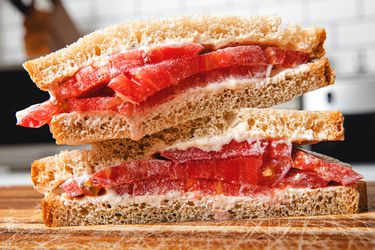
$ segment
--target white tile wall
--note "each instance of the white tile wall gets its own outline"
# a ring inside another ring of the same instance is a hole
[[[287,22],[296,22],[305,25],[324,26],[327,31],[327,37],[326,46],[328,54],[334,63],[338,74],[355,74],[358,67],[358,51],[364,54],[368,71],[375,73],[375,0],[254,0],[250,1],[246,0],[165,0],[161,1],[149,0],[62,0],[77,26],[84,34],[99,28],[137,18],[160,17],[184,14],[248,15],[267,14],[278,14]],[[20,64],[25,58],[23,46],[23,17],[6,1],[0,0],[0,64]]]
[[[364,14],[367,15],[375,15],[375,1],[373,0],[364,0],[364,11],[365,9]]]
[[[357,45],[355,46],[366,44],[372,44],[372,46],[375,46],[375,18],[368,19],[353,20],[353,22],[343,23],[338,26],[338,37],[340,45]]]
[[[324,20],[331,21],[332,19],[347,18],[353,17],[357,15],[357,5],[359,4],[357,0],[331,0],[327,1],[323,0],[316,0],[314,1],[310,1],[309,7],[310,9],[310,20]]]

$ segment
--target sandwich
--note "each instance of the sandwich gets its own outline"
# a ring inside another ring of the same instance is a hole
[[[33,128],[48,124],[57,144],[75,145],[90,144],[90,149],[63,151],[56,155],[37,160],[32,163],[31,174],[35,189],[44,195],[42,206],[44,224],[51,227],[85,225],[170,222],[203,220],[218,220],[357,213],[367,208],[366,187],[362,176],[351,169],[350,165],[320,154],[308,151],[305,145],[325,141],[339,141],[344,139],[343,116],[338,112],[320,112],[267,109],[272,106],[291,100],[309,91],[333,84],[335,76],[323,49],[326,34],[323,28],[304,28],[292,24],[282,27],[279,17],[183,17],[129,22],[93,32],[63,49],[40,58],[25,62],[24,66],[39,89],[50,92],[50,99],[16,113],[18,125]]]
[[[324,141],[339,141],[344,139],[343,116],[338,112],[322,112],[245,108],[239,110],[224,112],[218,115],[198,118],[163,130],[136,141],[127,138],[93,143],[91,149],[67,151],[35,161],[32,165],[32,179],[36,189],[45,195],[42,205],[44,223],[51,227],[83,225],[169,222],[203,220],[219,220],[357,213],[367,208],[365,183],[360,181],[363,177],[346,164],[326,156],[308,151],[302,145]]]
[[[131,138],[136,140],[188,121],[245,108],[265,108],[291,100],[307,92],[332,84],[335,78],[335,73],[331,68],[323,47],[326,36],[324,28],[304,28],[292,24],[282,27],[280,18],[271,16],[255,17],[202,17],[198,16],[136,21],[110,27],[89,34],[63,49],[43,57],[25,62],[23,66],[29,73],[31,78],[41,90],[49,92],[51,98],[43,103],[37,104],[17,113],[17,125],[34,128],[48,124],[57,144],[75,145],[95,143],[101,141]]]

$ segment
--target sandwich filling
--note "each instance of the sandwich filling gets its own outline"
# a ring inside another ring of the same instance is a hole
[[[80,199],[84,197],[97,197],[113,192],[122,197],[134,197],[167,194],[171,192],[186,193],[191,193],[198,197],[210,195],[239,196],[249,197],[260,194],[268,195],[277,190],[289,188],[321,188],[340,185],[352,185],[364,177],[354,171],[347,165],[331,158],[294,147],[290,141],[280,140],[262,139],[238,141],[234,139],[215,150],[207,150],[197,147],[191,147],[183,149],[175,148],[170,148],[155,154],[153,159],[128,161],[121,164],[100,169],[91,175],[81,178],[70,178],[60,185],[63,191],[63,196],[70,199]]]
[[[127,51],[95,61],[89,65],[79,70],[72,76],[48,91],[52,94],[50,100],[32,106],[24,110],[17,112],[17,125],[36,128],[49,123],[53,116],[63,113],[98,111],[108,111],[120,113],[129,117],[162,104],[191,89],[205,87],[210,83],[217,82],[223,82],[228,79],[253,79],[257,81],[270,77],[286,69],[311,62],[310,53],[285,49],[277,47],[269,47],[253,45],[241,45],[233,47],[226,47],[215,50],[197,43],[184,43],[173,45],[161,45]]]

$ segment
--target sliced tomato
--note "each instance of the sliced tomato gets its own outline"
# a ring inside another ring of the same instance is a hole
[[[74,78],[69,79],[54,89],[54,93],[57,99],[61,100],[62,99],[66,99],[87,94],[89,92],[97,90],[101,88],[106,85],[106,80],[110,80],[108,75],[108,79],[103,79],[99,77],[97,70],[90,66],[89,66],[82,69],[76,74]]]
[[[169,178],[173,171],[173,166],[172,162],[160,160],[140,160],[136,161],[126,162],[125,163],[112,167],[102,169],[98,171],[91,176],[91,181],[94,186],[109,187],[116,186],[120,184],[138,182],[143,180],[158,179]]]
[[[249,45],[247,46],[229,47],[224,49],[220,49],[209,53],[204,54],[199,57],[200,64],[200,68],[204,71],[208,71],[213,70],[219,68],[224,68],[236,65],[267,65],[266,59],[262,50],[261,47],[253,45]]]
[[[107,84],[110,79],[124,72],[128,72],[132,68],[143,66],[146,64],[152,64],[172,59],[184,58],[188,58],[198,54],[203,48],[203,46],[199,44],[189,43],[184,44],[161,46],[155,46],[146,51],[141,49],[126,51],[113,56],[109,61],[94,62],[93,64],[83,68],[78,71],[75,76],[67,80],[54,89],[55,96],[59,99],[66,99],[76,97],[80,97],[92,91],[99,89]]]
[[[143,57],[146,64],[153,64],[161,62],[166,60],[177,59],[189,58],[194,56],[200,53],[204,48],[201,44],[193,43],[182,43],[184,44],[179,44],[164,46],[156,46],[149,49],[145,51]]]
[[[284,141],[280,140],[270,140],[266,141],[262,141],[262,144],[266,146],[263,156],[263,162],[261,167],[258,172],[258,176],[259,181],[257,183],[258,185],[267,186],[274,186],[278,184],[284,177],[292,167],[291,157],[292,147],[291,142]]]
[[[266,78],[267,74],[267,66],[265,65],[255,65],[251,67],[251,71],[252,71],[253,78],[257,79],[261,79]]]
[[[61,187],[69,197],[75,197],[81,195],[85,194],[84,193],[83,189],[82,189],[80,184],[78,183],[73,179],[70,179],[64,182],[64,183],[60,185],[60,189]]]
[[[318,188],[325,187],[328,185],[328,181],[323,180],[319,175],[311,171],[307,171],[295,169],[291,169],[285,177],[278,185],[278,187],[283,188],[287,187],[300,188]]]
[[[284,62],[286,55],[286,51],[283,49],[282,49],[275,47],[267,47],[264,51],[265,56],[266,58],[267,64],[276,65],[284,64],[282,63]]]
[[[299,65],[304,64],[308,61],[309,57],[309,54],[304,52],[289,50],[288,51],[287,49],[286,54],[284,61],[282,65],[285,68],[291,68]]]
[[[270,159],[284,157],[290,158],[292,153],[292,144],[290,141],[280,140],[274,140],[270,139],[268,140],[264,140],[261,142],[263,147],[265,146],[268,147],[264,151],[265,157],[269,158]]]
[[[186,178],[200,179],[221,180],[227,182],[231,182],[236,183],[243,182],[256,184],[258,181],[257,171],[262,164],[261,156],[248,156],[250,157],[234,158],[221,160],[199,161],[192,161],[183,163],[175,164],[173,162],[161,160],[136,161],[124,163],[120,165],[103,169],[92,175],[91,180],[94,186],[106,187],[106,188],[126,183],[132,183],[145,180],[160,179],[166,178],[171,179],[188,179]]]
[[[164,61],[157,64],[149,65],[131,70],[130,73],[133,79],[141,84],[141,86],[152,86],[155,90],[151,93],[144,96],[143,100],[150,96],[154,93],[160,90],[165,88],[176,84],[192,75],[200,72],[201,70],[199,66],[198,57],[194,57],[189,59],[179,59]]]
[[[49,123],[52,119],[53,116],[59,113],[59,108],[56,104],[52,103],[53,102],[49,100],[39,104],[33,105],[23,110],[19,111],[16,113],[17,121],[17,125],[25,127],[34,128],[38,128],[44,125]]]
[[[128,50],[130,51],[123,52],[116,55],[112,58],[110,60],[110,65],[120,73],[121,72],[126,72],[135,67],[143,66],[145,63],[142,54],[143,50]]]
[[[293,163],[293,168],[309,171],[316,173],[321,178],[326,181],[334,181],[343,185],[349,185],[364,178],[363,176],[357,173],[349,167],[346,167],[341,164],[337,162],[331,162],[326,159],[321,158],[320,156],[316,154],[314,155],[298,148],[294,148],[292,153]]]
[[[133,195],[133,188],[134,184],[132,183],[130,184],[122,184],[115,186],[111,187],[111,191],[112,190],[118,194],[119,195],[125,195],[123,194]]]
[[[87,94],[79,98],[99,97],[114,97],[115,95],[115,91],[107,86],[104,87],[96,91],[90,92]]]
[[[66,102],[64,112],[72,112],[76,111],[78,112],[99,111],[117,111],[117,106],[119,106],[123,102],[120,98],[116,97],[91,97],[89,98],[71,99]]]
[[[130,70],[131,79],[133,79],[140,84],[140,87],[148,88],[153,87],[155,90],[147,95],[146,93],[141,101],[145,100],[156,92],[171,86],[176,85],[183,80],[191,76],[200,72],[210,71],[221,68],[244,65],[266,65],[266,61],[262,49],[258,46],[239,46],[237,47],[231,47],[219,50],[193,57],[186,59],[179,59],[163,61],[157,64],[148,65]],[[136,103],[140,103],[139,99],[132,99],[132,96],[127,96],[124,90],[124,92],[120,94]],[[130,88],[133,86],[129,85],[129,89],[127,92],[139,91],[139,88]]]
[[[262,164],[262,160],[260,156],[248,156],[244,157],[221,159],[216,159],[197,161],[190,161],[182,163],[177,163],[175,168],[177,174],[176,178],[185,179],[185,178],[202,179],[219,180],[227,182],[238,183],[244,182],[249,183],[257,184],[258,180],[257,173]]]
[[[218,69],[211,71],[205,72],[201,72],[193,75],[183,80],[176,85],[168,87],[162,90],[161,90],[150,96],[144,101],[137,105],[135,112],[139,112],[139,113],[157,106],[161,104],[171,100],[180,94],[185,92],[186,90],[191,89],[197,87],[203,87],[210,83],[220,81],[232,77],[236,77],[251,78],[252,74],[251,70],[252,66],[236,66],[223,69]]]
[[[220,182],[213,180],[193,179],[187,179],[185,183],[185,189],[183,189],[187,192],[199,192],[203,194],[209,195],[213,195],[218,194],[221,190],[217,188]]]
[[[70,179],[60,185],[60,189],[61,188],[66,192],[67,196],[72,197],[81,196],[79,195],[91,196],[95,196],[99,195],[102,190],[103,190],[102,187],[97,187],[93,186],[90,184],[82,183],[79,181],[72,179]]]
[[[285,176],[291,168],[292,167],[292,163],[290,159],[290,157],[283,157],[274,159],[270,158],[265,158],[263,159],[263,163],[261,167],[258,171],[258,181],[256,184],[263,186],[276,186]]]
[[[221,159],[232,157],[248,156],[252,155],[254,156],[261,155],[266,145],[262,144],[262,140],[256,140],[248,142],[249,141],[237,142],[236,140],[232,140],[227,144],[223,145],[219,151],[205,151],[201,149],[194,147],[189,148],[182,150],[176,149],[172,149],[161,152],[161,156],[162,156],[175,162],[183,162],[195,160],[196,161],[200,160]]]
[[[148,96],[157,91],[153,86],[148,86],[145,84],[141,84],[137,82],[137,81],[133,79],[129,79],[125,74],[121,74],[112,79],[108,85],[108,87],[112,89],[125,101],[130,101],[134,103],[138,104],[143,101],[144,97],[144,96]]]

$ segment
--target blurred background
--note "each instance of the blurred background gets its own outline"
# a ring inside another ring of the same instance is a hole
[[[19,184],[31,184],[29,170],[31,161],[45,156],[54,154],[64,148],[55,145],[47,126],[40,129],[29,129],[16,126],[15,112],[31,105],[48,99],[48,94],[38,90],[31,81],[21,65],[25,60],[42,55],[63,47],[78,39],[82,35],[110,25],[136,19],[197,14],[232,15],[252,15],[275,14],[281,16],[285,23],[293,22],[306,26],[318,26],[325,27],[327,31],[326,51],[337,72],[336,86],[315,91],[280,107],[286,108],[316,110],[340,110],[345,114],[346,141],[335,143],[321,143],[311,146],[313,150],[327,154],[353,164],[354,168],[365,176],[365,180],[375,180],[375,147],[372,143],[375,138],[375,0],[369,0],[196,0],[166,0],[162,1],[144,0],[23,0],[0,0],[0,77],[2,84],[0,127],[0,185]]]

